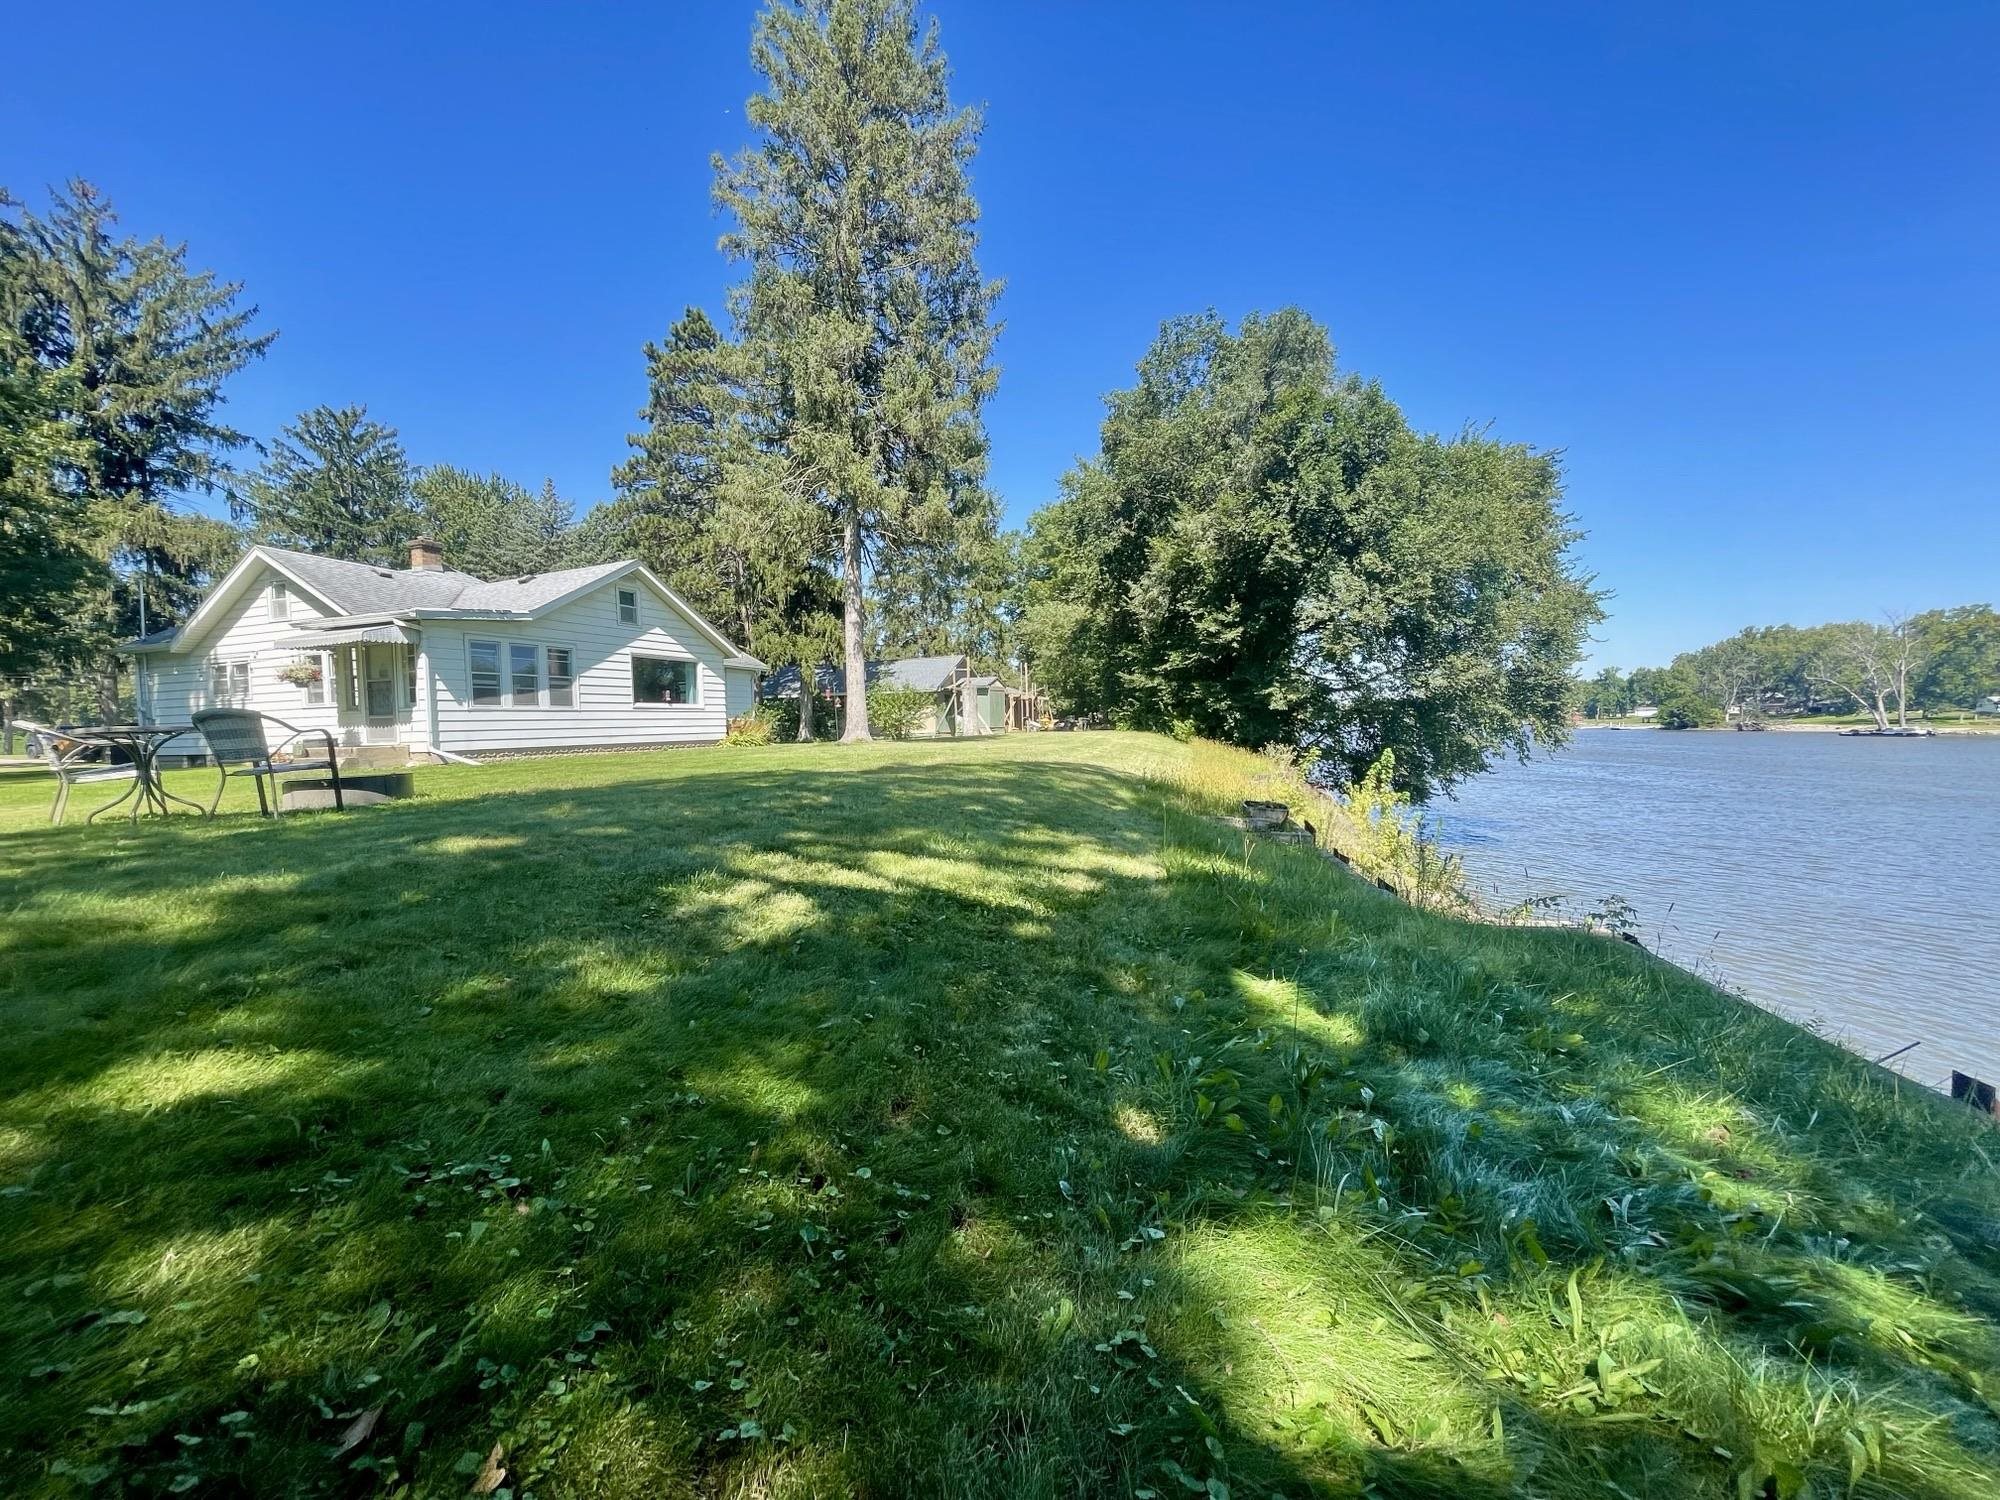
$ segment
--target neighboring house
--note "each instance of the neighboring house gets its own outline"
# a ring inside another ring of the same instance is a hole
[[[1974,704],[1973,712],[1978,715],[2000,716],[2000,694],[1982,696]]]
[[[920,657],[867,664],[869,686],[923,691],[932,697],[931,708],[912,731],[914,737],[956,737],[1003,733],[1007,726],[1004,685],[995,677],[975,677],[965,655]],[[764,685],[766,699],[796,698],[801,678],[797,667],[787,667],[772,674]],[[845,693],[844,673],[833,666],[822,666],[815,671],[818,696],[843,704]]]
[[[1643,705],[1633,709],[1628,717],[1637,719],[1648,720],[1658,717],[1659,713],[1658,707],[1653,705]]]
[[[744,654],[636,560],[486,581],[447,568],[435,542],[412,542],[410,568],[390,569],[265,546],[252,547],[181,626],[122,646],[134,658],[139,712],[145,722],[181,723],[208,706],[243,706],[303,727],[330,729],[342,745],[395,747],[453,755],[718,742],[729,718],[750,711],[762,663]]]

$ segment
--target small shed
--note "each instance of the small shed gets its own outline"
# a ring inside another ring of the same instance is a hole
[[[1008,688],[998,676],[972,676],[968,685],[970,700],[967,732],[978,734],[998,734],[1006,732],[1008,725]]]

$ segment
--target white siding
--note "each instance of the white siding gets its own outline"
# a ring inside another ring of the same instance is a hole
[[[270,583],[280,575],[265,567],[253,581],[248,579],[241,595],[188,652],[153,652],[138,658],[147,676],[146,716],[156,723],[186,723],[194,712],[219,705],[210,692],[210,666],[217,661],[249,663],[248,697],[229,704],[272,715],[298,727],[336,728],[335,686],[330,669],[322,686],[322,703],[309,704],[306,689],[278,678],[277,672],[302,654],[281,644],[299,622],[319,618],[325,613],[294,584],[289,585],[289,618],[275,621],[270,616]],[[199,748],[190,740],[175,742],[167,748],[171,755]],[[332,663],[322,654],[323,671]]]
[[[435,692],[439,747],[456,752],[648,744],[713,743],[723,738],[727,705],[722,653],[661,596],[635,577],[609,580],[586,595],[531,622],[420,621],[424,649]],[[472,706],[467,641],[488,640],[501,642],[504,684],[507,642],[571,648],[574,653],[575,706]],[[634,705],[630,662],[634,653],[695,661],[698,702],[688,705]],[[637,589],[641,619],[636,627],[619,622],[615,598],[618,588]],[[422,743],[425,729],[420,719],[413,740]]]
[[[725,668],[727,713],[729,718],[734,719],[750,713],[754,708],[755,674],[751,669]]]

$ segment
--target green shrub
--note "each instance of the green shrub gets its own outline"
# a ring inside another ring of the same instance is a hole
[[[1196,737],[1197,728],[1193,721],[1185,718],[1176,718],[1169,724],[1169,732],[1172,738],[1182,743],[1189,743]]]
[[[867,692],[867,708],[872,732],[894,739],[904,739],[922,723],[934,706],[934,694],[917,689],[877,686]]]
[[[771,743],[775,736],[778,713],[773,704],[761,704],[750,713],[730,719],[727,724],[725,742],[732,745],[765,745]]]
[[[777,742],[795,742],[798,736],[800,704],[797,697],[768,700],[763,706],[770,711],[772,718],[771,739]],[[825,739],[837,737],[840,731],[840,713],[837,700],[821,695],[815,698],[814,730],[816,738]]]

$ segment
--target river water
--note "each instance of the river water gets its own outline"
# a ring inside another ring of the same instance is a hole
[[[1889,741],[1804,732],[1704,733],[1592,729],[1527,764],[1502,764],[1426,810],[1436,838],[1463,859],[1474,891],[1501,904],[1554,895],[1571,915],[1596,911],[1614,894],[1631,903],[1636,932],[1650,948],[1875,1058],[1915,1040],[1922,1044],[1892,1065],[1942,1087],[1953,1067],[2000,1083],[2000,734]]]

